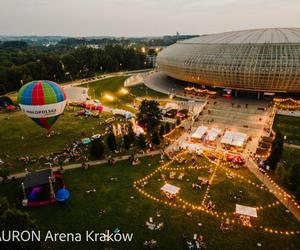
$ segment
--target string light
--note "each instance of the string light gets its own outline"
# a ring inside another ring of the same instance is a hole
[[[245,226],[242,222],[238,220],[234,220],[236,214],[234,211],[233,213],[212,211],[205,206],[205,202],[208,196],[210,190],[210,186],[215,178],[216,173],[219,168],[248,184],[252,185],[260,189],[268,190],[268,189],[248,179],[241,175],[227,169],[228,165],[227,163],[220,163],[220,157],[218,160],[217,164],[209,159],[215,166],[213,171],[209,180],[209,184],[205,192],[201,205],[196,205],[192,203],[186,201],[180,197],[176,197],[176,203],[164,200],[148,193],[139,186],[140,185],[159,172],[166,171],[182,171],[188,169],[192,170],[205,169],[210,168],[210,166],[195,166],[191,165],[187,166],[174,168],[169,166],[176,161],[176,158],[185,154],[188,154],[186,150],[177,154],[173,159],[166,163],[160,166],[155,170],[146,176],[140,179],[133,182],[133,187],[141,194],[149,199],[167,206],[187,210],[201,211],[214,217],[223,220],[231,217],[232,224],[238,223],[239,224]],[[300,230],[281,230],[260,226],[258,228],[265,232],[273,234],[279,234],[288,236],[293,235],[300,234]],[[269,209],[280,205],[280,201],[278,201],[262,206],[255,208],[259,211],[265,209]],[[281,194],[288,198],[292,200],[293,199],[290,194],[285,193],[279,186],[277,186],[280,190]],[[246,227],[252,227],[251,225]]]

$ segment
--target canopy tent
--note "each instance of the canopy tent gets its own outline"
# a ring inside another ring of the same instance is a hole
[[[175,195],[180,191],[180,188],[170,184],[166,183],[161,189],[162,191],[170,194]]]
[[[94,100],[89,100],[85,102],[84,105],[86,109],[93,110],[97,110],[101,112],[103,109],[103,107],[101,103]]]
[[[50,169],[46,169],[44,170],[33,172],[28,173],[25,178],[24,185],[26,189],[29,188],[35,187],[47,184],[49,184],[49,177],[53,176],[52,175],[52,170]]]
[[[242,147],[245,142],[248,136],[247,135],[243,133],[237,132],[226,131],[221,141],[222,144],[228,144],[233,146]]]
[[[205,134],[206,133],[208,128],[204,126],[199,126],[201,127],[198,127],[196,131],[192,134],[191,138],[194,139],[202,139]]]
[[[67,101],[75,102],[75,101],[79,102],[83,102],[87,100],[88,100],[89,96],[88,95],[88,88],[82,87],[65,86],[63,89],[65,90],[67,97]]]
[[[236,213],[239,214],[248,216],[257,218],[257,211],[255,207],[246,206],[242,205],[236,204]]]
[[[221,132],[221,129],[217,128],[213,128],[209,130],[206,138],[208,141],[215,141],[218,136]]]
[[[81,141],[83,145],[86,145],[90,143],[91,142],[90,138],[82,138]]]
[[[203,149],[199,144],[187,143],[182,143],[180,146],[184,149],[188,150],[190,152],[195,152],[199,154],[202,154],[203,153]]]
[[[8,97],[6,96],[1,96],[0,99],[0,107],[3,107],[4,108],[8,106],[14,105],[13,101]]]
[[[108,112],[110,112],[115,115],[123,115],[125,118],[130,116],[131,118],[134,117],[134,114],[128,111],[121,109],[113,109],[106,106],[103,109],[103,111]]]

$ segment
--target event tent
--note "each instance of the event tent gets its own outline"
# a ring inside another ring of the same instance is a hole
[[[243,133],[238,132],[226,131],[221,141],[222,144],[228,144],[233,146],[242,147],[245,142],[247,138],[247,135]]]
[[[200,128],[199,126],[193,134],[192,134],[191,138],[194,139],[199,139],[201,140],[207,131],[208,128],[204,126],[200,126]]]
[[[175,195],[180,191],[180,188],[170,184],[166,183],[162,188],[161,186],[161,190],[165,192],[170,194]]]
[[[201,154],[203,153],[203,149],[199,144],[189,143],[182,143],[180,146],[184,149],[188,150],[190,152],[196,152],[197,154]]]
[[[213,128],[209,130],[206,138],[208,141],[215,141],[218,136],[221,132],[221,129],[217,128]]]
[[[88,88],[75,86],[76,87],[70,86],[66,86],[63,88],[66,93],[67,99],[67,101],[75,102],[75,101],[79,102],[83,102],[87,100],[88,100],[89,96],[88,95]]]
[[[239,214],[248,216],[257,218],[257,211],[255,207],[246,206],[242,205],[236,204],[236,213]]]
[[[37,171],[35,172],[31,172],[27,173],[24,182],[25,189],[30,188],[43,185],[48,185],[49,183],[49,177],[52,177],[52,170],[50,169],[46,169],[44,170]]]

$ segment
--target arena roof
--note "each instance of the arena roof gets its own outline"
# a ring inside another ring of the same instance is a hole
[[[227,32],[215,34],[204,35],[190,39],[178,42],[178,43],[205,44],[262,44],[269,43],[273,44],[292,43],[300,43],[300,28],[269,28],[265,29],[256,29],[239,31]]]

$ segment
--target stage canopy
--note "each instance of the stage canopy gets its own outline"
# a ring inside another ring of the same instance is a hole
[[[236,213],[239,214],[248,216],[257,218],[257,211],[255,207],[251,207],[242,205],[236,204]]]
[[[248,136],[247,135],[243,133],[237,132],[226,131],[221,141],[222,144],[229,144],[229,145],[241,147],[245,142]]]
[[[175,195],[180,191],[180,188],[170,184],[166,183],[161,189],[161,190],[170,194]]]

